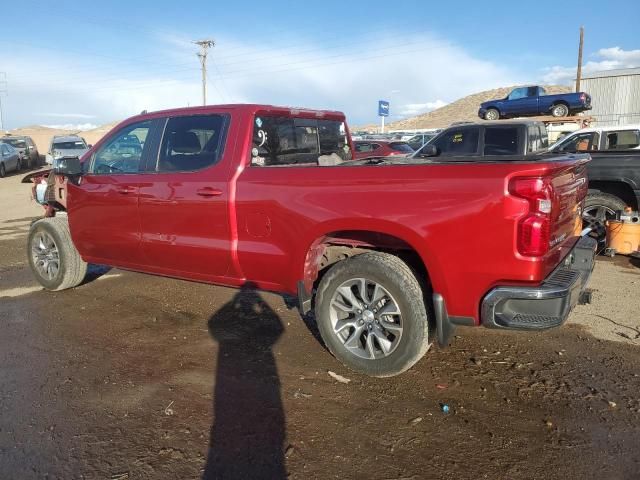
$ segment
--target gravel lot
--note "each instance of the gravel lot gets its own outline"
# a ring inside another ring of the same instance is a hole
[[[24,250],[30,220],[41,212],[29,198],[29,187],[19,183],[21,174],[0,179],[0,397],[0,479],[52,478],[154,479],[159,478],[322,478],[420,479],[424,478],[553,479],[582,478],[633,479],[640,473],[640,355],[640,262],[623,257],[599,259],[592,278],[593,304],[577,307],[565,327],[542,333],[517,333],[461,328],[449,349],[433,348],[420,363],[404,375],[388,379],[370,379],[347,370],[328,354],[307,324],[276,295],[240,291],[113,270],[73,290],[56,293],[45,292],[32,280]],[[327,373],[332,371],[351,380],[344,384]]]

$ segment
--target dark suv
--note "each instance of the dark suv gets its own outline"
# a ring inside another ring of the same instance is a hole
[[[452,156],[460,157],[469,156],[503,156],[526,155],[540,152],[548,148],[548,137],[546,127],[542,122],[530,120],[504,120],[495,122],[486,121],[479,123],[467,123],[449,127],[441,132],[432,140],[412,155],[413,157]]]
[[[6,135],[6,136],[0,138],[0,143],[9,144],[18,151],[21,160],[21,164],[23,167],[32,168],[39,166],[40,162],[40,156],[36,146],[31,137],[27,136]]]

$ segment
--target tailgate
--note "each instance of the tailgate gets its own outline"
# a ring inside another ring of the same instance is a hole
[[[550,238],[549,237],[550,248],[557,246],[579,234],[582,229],[582,206],[588,191],[587,160],[580,160],[569,165],[550,171],[552,177],[551,182],[553,189]]]

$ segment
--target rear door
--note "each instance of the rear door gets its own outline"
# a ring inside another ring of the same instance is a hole
[[[68,211],[70,228],[74,242],[83,257],[90,257],[92,261],[117,266],[135,268],[141,264],[140,239],[140,223],[138,209],[138,196],[141,183],[144,179],[142,168],[147,158],[157,157],[158,142],[154,140],[161,125],[155,120],[147,120],[128,125],[115,132],[94,152],[88,162],[87,172],[83,175],[79,185],[68,182]]]
[[[229,196],[229,163],[221,161],[226,154],[233,154],[232,148],[225,154],[226,133],[229,125],[229,116],[225,114],[178,116],[167,118],[158,156],[147,163],[145,179],[140,188],[140,210],[143,258],[149,270],[179,276],[204,279],[225,276],[231,260],[231,246],[228,208]]]

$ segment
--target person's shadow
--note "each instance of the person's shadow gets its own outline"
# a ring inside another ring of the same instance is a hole
[[[218,356],[214,390],[214,423],[211,430],[209,449],[203,476],[203,480],[218,479],[283,479],[287,477],[283,450],[285,438],[285,419],[280,390],[280,383],[272,347],[284,331],[279,317],[248,283],[234,297],[211,317],[208,324],[210,333],[218,343]]]

